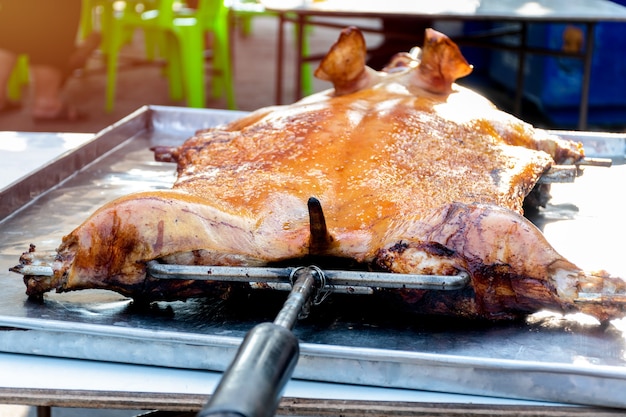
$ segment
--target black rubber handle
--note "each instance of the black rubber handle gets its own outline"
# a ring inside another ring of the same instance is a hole
[[[299,353],[298,340],[288,328],[271,323],[264,323],[256,326],[248,332],[233,361],[222,377],[221,381],[206,406],[199,412],[198,417],[270,417],[274,415],[278,406],[284,387],[290,378],[296,365]]]

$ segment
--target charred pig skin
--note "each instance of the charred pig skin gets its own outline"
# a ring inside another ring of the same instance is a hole
[[[376,271],[452,275],[464,270],[472,277],[469,287],[458,291],[389,290],[403,303],[420,312],[496,320],[516,318],[545,308],[563,312],[583,312],[604,320],[623,316],[626,287],[623,279],[586,273],[557,253],[537,228],[523,216],[525,198],[535,188],[540,177],[555,164],[573,164],[585,156],[581,144],[563,140],[497,109],[490,101],[454,81],[472,70],[450,38],[428,29],[423,49],[397,55],[381,73],[365,66],[365,42],[358,28],[345,29],[315,72],[318,77],[333,83],[333,87],[290,105],[265,107],[227,125],[200,131],[176,149],[159,149],[156,158],[177,163],[178,178],[172,190],[132,194],[105,205],[64,238],[57,252],[53,277],[26,276],[27,293],[36,297],[49,290],[66,291],[88,288],[106,288],[141,299],[180,299],[228,289],[216,283],[183,281],[174,284],[146,277],[146,262],[155,259],[165,263],[261,266],[300,260],[308,256],[347,259]],[[312,240],[307,203],[313,197],[320,203],[325,215],[325,238]],[[33,251],[22,256],[21,263],[35,262]],[[586,293],[594,297],[594,302],[580,302]],[[543,196],[532,201],[545,201],[547,188],[542,185]]]

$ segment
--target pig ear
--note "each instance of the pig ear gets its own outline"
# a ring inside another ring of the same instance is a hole
[[[364,84],[367,84],[363,81],[369,77],[365,64],[367,51],[365,40],[360,30],[355,27],[348,27],[342,31],[337,41],[332,46],[313,74],[319,79],[332,82],[337,95],[341,95],[356,91]]]
[[[465,59],[462,54],[457,45],[445,35],[432,29],[426,29],[426,33],[424,45],[422,49],[421,61],[417,69],[417,82],[419,86],[433,93],[448,94],[452,91],[451,86],[457,79],[465,76],[471,73],[472,67]]]

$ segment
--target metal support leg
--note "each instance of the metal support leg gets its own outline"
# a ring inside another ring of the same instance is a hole
[[[581,99],[579,111],[579,117],[578,130],[587,130],[588,109],[589,103],[589,94],[591,74],[592,63],[594,44],[594,39],[595,23],[591,22],[587,23],[586,32],[584,66],[582,78],[581,93]]]
[[[276,89],[275,96],[275,104],[279,105],[282,104],[283,88],[283,78],[284,44],[284,37],[285,13],[279,13],[279,17],[277,43],[277,54],[275,88]]]
[[[51,407],[49,406],[37,406],[36,409],[37,413],[37,417],[51,417]]]
[[[302,15],[298,15],[297,27],[296,28],[297,33],[296,38],[296,65],[295,69],[296,73],[295,99],[296,101],[302,98],[302,73],[304,60],[303,53],[304,52],[303,47],[304,32],[305,22],[305,17]]]
[[[525,71],[524,73],[526,59],[527,39],[527,24],[523,22],[521,23],[520,42],[518,56],[518,62],[516,86],[516,92],[514,104],[514,114],[519,117],[521,117],[522,104],[524,93]]]
[[[236,13],[233,9],[229,9],[227,17],[228,27],[227,26],[228,36],[228,51],[230,51],[230,55],[233,59],[231,61],[231,70],[234,76],[236,70],[235,65],[236,61],[234,58],[236,55],[235,50],[236,46],[235,44],[235,40],[237,25],[237,17]]]

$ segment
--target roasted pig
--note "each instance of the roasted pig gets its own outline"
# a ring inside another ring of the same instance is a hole
[[[542,197],[533,199],[533,205],[545,201],[547,188],[537,182],[554,164],[575,164],[585,157],[580,144],[560,139],[499,110],[484,97],[454,82],[472,71],[455,44],[443,34],[428,29],[423,48],[397,55],[383,72],[365,66],[366,44],[358,28],[346,28],[316,70],[316,77],[332,82],[333,88],[289,105],[263,108],[225,126],[200,131],[177,149],[156,149],[157,160],[177,162],[178,178],[172,190],[139,193],[121,198],[102,207],[65,237],[52,260],[53,276],[24,274],[28,294],[35,297],[53,289],[59,292],[90,288],[110,289],[130,297],[152,300],[182,299],[227,290],[228,285],[204,281],[155,279],[145,273],[148,260],[174,264],[258,266],[300,264],[306,260],[349,260],[351,267],[386,272],[452,275],[465,271],[471,278],[466,288],[450,291],[403,289],[386,291],[415,312],[494,320],[516,318],[542,309],[588,313],[603,321],[623,315],[626,284],[621,278],[586,273],[557,253],[536,227],[523,216],[525,198],[538,190]],[[33,246],[14,270],[40,262]]]

